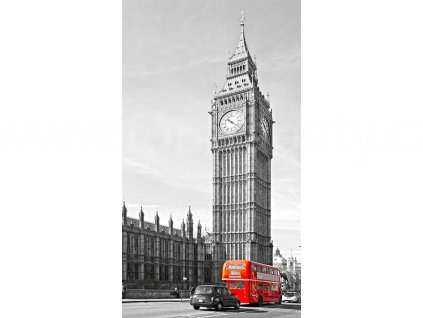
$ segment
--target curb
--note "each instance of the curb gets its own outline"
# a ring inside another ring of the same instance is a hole
[[[176,299],[134,299],[132,300],[122,300],[123,305],[125,303],[145,302],[189,302],[189,299],[182,299],[184,300]]]

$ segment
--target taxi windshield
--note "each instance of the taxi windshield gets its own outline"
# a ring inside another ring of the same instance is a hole
[[[213,294],[213,288],[210,286],[198,286],[195,290],[195,294]]]

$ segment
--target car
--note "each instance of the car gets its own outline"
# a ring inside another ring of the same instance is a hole
[[[240,306],[240,301],[228,288],[224,286],[212,285],[198,285],[193,294],[190,298],[190,305],[193,305],[194,310],[198,310],[200,307],[215,308],[216,310],[220,310],[224,307],[233,307],[238,310]]]
[[[297,302],[297,303],[301,302],[301,296],[299,292],[289,291],[291,292],[285,292],[282,296],[282,302]]]

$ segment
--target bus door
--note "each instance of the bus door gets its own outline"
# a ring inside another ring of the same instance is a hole
[[[260,291],[258,289],[259,283],[256,281],[250,281],[250,303],[256,303],[258,302],[258,298]]]
[[[228,286],[227,284],[228,289],[230,289],[232,293],[238,297],[240,299],[241,303],[249,303],[249,294],[248,281],[228,281]]]

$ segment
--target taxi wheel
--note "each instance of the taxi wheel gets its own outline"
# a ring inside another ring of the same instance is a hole
[[[222,309],[222,304],[223,303],[219,302],[216,307],[216,310],[219,311]]]
[[[199,310],[200,307],[198,306],[193,306],[194,310]]]
[[[240,302],[236,302],[236,305],[234,307],[235,309],[239,309],[240,307]]]

